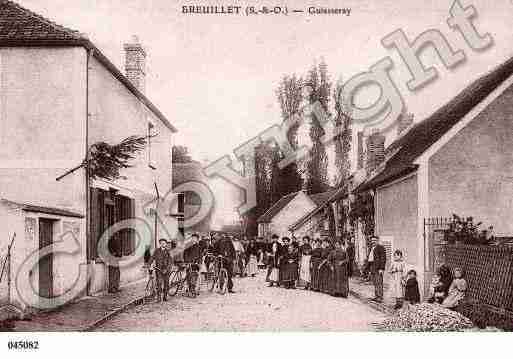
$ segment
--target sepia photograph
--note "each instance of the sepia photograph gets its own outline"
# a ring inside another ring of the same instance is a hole
[[[509,0],[318,0],[261,1],[95,0],[0,0],[0,333],[6,353],[39,351],[50,333],[69,333],[74,343],[91,343],[121,333],[120,344],[153,332],[153,341],[182,338],[179,333],[269,334],[289,333],[292,347],[323,332],[348,341],[357,332],[363,344],[400,334],[463,332],[474,338],[513,332],[513,1]],[[258,347],[267,337],[247,337],[247,345]]]

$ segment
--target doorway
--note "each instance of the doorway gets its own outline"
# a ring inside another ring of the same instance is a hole
[[[39,277],[38,283],[39,287],[39,296],[46,298],[53,298],[53,284],[54,280],[53,275],[53,254],[51,253],[47,255],[39,258],[39,263],[38,267]],[[53,243],[53,228],[55,221],[50,219],[40,218],[39,221],[39,250]]]
[[[120,283],[120,268],[116,265],[108,265],[108,293],[114,293],[119,291]],[[105,228],[108,228],[112,226],[116,223],[116,215],[115,206],[109,204],[105,206],[105,218],[106,224]],[[118,241],[118,237],[115,233],[112,238],[109,238],[109,251],[115,258],[120,256]]]

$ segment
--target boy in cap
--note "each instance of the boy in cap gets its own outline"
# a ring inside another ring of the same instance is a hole
[[[167,302],[167,296],[169,289],[169,281],[170,269],[172,262],[171,256],[167,248],[168,241],[162,237],[159,241],[159,248],[156,249],[151,260],[150,264],[152,264],[155,271],[157,283],[157,289],[160,299],[160,295],[162,292],[162,300]]]

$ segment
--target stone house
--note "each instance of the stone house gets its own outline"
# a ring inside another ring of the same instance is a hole
[[[0,165],[0,254],[4,255],[10,238],[17,233],[12,251],[11,272],[17,274],[18,285],[7,294],[2,281],[0,296],[22,306],[38,306],[20,298],[20,291],[33,291],[43,301],[71,290],[77,295],[92,294],[106,290],[113,280],[120,280],[122,285],[143,277],[141,259],[135,255],[140,248],[133,230],[120,231],[110,239],[109,248],[123,265],[120,274],[111,272],[97,252],[98,240],[109,226],[121,220],[136,217],[144,220],[148,228],[153,228],[155,213],[164,225],[159,226],[159,233],[148,232],[150,242],[159,236],[167,236],[176,230],[176,220],[168,216],[172,206],[165,204],[150,212],[157,188],[161,195],[170,192],[172,175],[171,152],[174,126],[144,94],[146,52],[136,38],[124,45],[126,57],[126,76],[84,35],[56,24],[10,1],[0,1]],[[150,135],[146,147],[117,181],[89,180],[83,167],[57,181],[59,176],[84,161],[91,145],[100,142],[115,144],[132,135],[141,136]],[[25,263],[50,243],[55,250],[28,268]]]
[[[450,217],[453,213],[472,217],[488,226],[493,226],[497,235],[510,236],[513,232],[513,160],[512,154],[513,134],[513,58],[474,82],[431,116],[415,125],[386,149],[385,160],[371,176],[356,188],[356,192],[371,191],[374,197],[375,219],[375,233],[391,243],[392,249],[401,249],[409,266],[417,270],[425,292],[433,271],[432,244],[427,239],[426,219],[437,217]]]
[[[257,219],[258,227],[258,236],[262,237],[269,240],[272,234],[276,234],[281,237],[286,236],[291,236],[290,226],[296,222],[301,218],[317,208],[317,204],[303,191],[297,191],[284,196],[279,200]]]

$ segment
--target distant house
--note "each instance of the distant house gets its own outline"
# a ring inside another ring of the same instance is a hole
[[[307,213],[289,226],[289,231],[299,238],[307,235],[312,238],[324,238],[335,234],[335,224],[336,222],[334,216],[330,216],[330,210],[333,214],[333,208],[331,207],[334,200],[334,195],[338,193],[338,189],[329,191],[308,196],[317,205],[314,209]]]
[[[271,234],[276,234],[280,236],[290,236],[291,234],[289,227],[301,218],[316,208],[317,208],[317,204],[303,191],[299,191],[286,195],[279,200],[261,216],[257,219],[258,227],[258,235],[265,238],[270,238]]]
[[[172,167],[171,160],[172,137],[176,130],[170,122],[145,95],[145,50],[136,38],[124,45],[126,75],[120,72],[86,36],[56,24],[10,1],[0,1],[0,143],[0,256],[4,255],[10,238],[17,233],[12,250],[12,273],[19,273],[22,285],[17,290],[33,291],[41,298],[58,296],[72,289],[80,288],[82,295],[104,291],[114,283],[128,283],[143,277],[142,260],[135,260],[136,238],[134,231],[124,230],[110,237],[109,251],[121,263],[132,262],[130,266],[123,266],[120,273],[112,270],[98,254],[98,242],[105,230],[118,221],[137,217],[148,219],[149,228],[153,229],[154,215],[148,215],[148,204],[155,199],[157,187],[162,195],[171,190]],[[83,162],[91,145],[98,142],[113,144],[133,135],[150,137],[145,150],[137,155],[130,168],[121,171],[122,178],[115,181],[88,179],[83,168],[56,182],[57,177]],[[160,218],[166,226],[159,226],[159,233],[150,233],[151,239],[176,230],[176,221],[169,216],[169,206],[164,206]],[[23,267],[25,260],[42,248],[60,249],[38,261],[34,268]],[[5,293],[3,280],[0,289],[0,300],[7,298],[26,307],[14,291]]]
[[[185,213],[185,233],[204,232],[208,232],[211,228],[212,217],[214,210],[214,203],[211,202],[212,198],[209,196],[208,198],[204,198],[203,201],[209,201],[209,203],[202,203],[202,199],[195,191],[184,191]],[[200,184],[206,184],[208,179],[203,172],[202,166],[199,162],[193,161],[186,163],[173,163],[173,188],[176,193],[181,187],[181,186],[191,182]],[[203,206],[207,209],[206,213],[202,213],[201,208]]]
[[[486,225],[492,225],[497,233],[504,236],[512,236],[513,227],[513,58],[473,83],[427,119],[415,125],[405,134],[387,148],[385,161],[375,173],[357,188],[357,192],[370,191],[374,194],[375,214],[375,232],[384,239],[391,242],[394,249],[401,249],[404,253],[407,264],[417,269],[425,289],[433,269],[432,252],[425,221],[434,217],[450,217],[452,213],[472,217]]]

